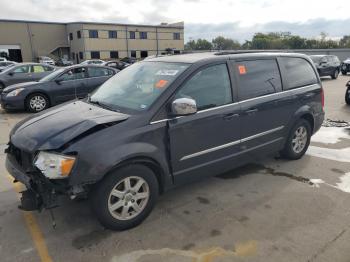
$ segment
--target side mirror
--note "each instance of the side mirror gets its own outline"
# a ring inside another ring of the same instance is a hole
[[[197,112],[197,108],[196,101],[190,98],[178,98],[173,101],[171,105],[171,111],[172,115],[177,116],[182,116],[194,114]]]
[[[13,76],[15,74],[13,72],[9,72],[8,74],[9,76]]]
[[[57,79],[55,80],[56,84],[60,85],[62,81],[62,79]]]

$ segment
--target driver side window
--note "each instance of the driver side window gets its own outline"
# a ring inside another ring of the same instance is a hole
[[[76,68],[71,70],[70,70],[61,75],[59,78],[62,81],[76,80],[85,78],[86,77],[85,72],[86,71],[85,68]]]
[[[199,71],[189,80],[183,85],[176,95],[174,99],[181,98],[191,98],[195,100],[197,104],[197,109],[202,110],[223,105],[227,104],[232,102],[232,95],[230,81],[226,64],[221,64],[217,65],[211,66]]]

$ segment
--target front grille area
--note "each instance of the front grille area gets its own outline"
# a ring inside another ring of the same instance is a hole
[[[19,166],[23,168],[25,171],[29,171],[33,169],[32,163],[33,159],[32,155],[16,147],[11,143],[10,142],[7,152],[13,156]]]

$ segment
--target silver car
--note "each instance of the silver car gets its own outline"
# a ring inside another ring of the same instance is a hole
[[[0,73],[0,93],[7,86],[23,82],[37,81],[47,75],[51,73],[55,70],[55,67],[46,64],[32,63],[22,63],[11,67],[7,68]]]
[[[18,64],[16,62],[12,61],[0,61],[0,72],[1,72],[7,68],[16,65],[14,64]]]

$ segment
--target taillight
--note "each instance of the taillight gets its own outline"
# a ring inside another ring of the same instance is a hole
[[[322,108],[324,108],[325,99],[324,96],[324,91],[322,86],[321,91],[321,98]]]

